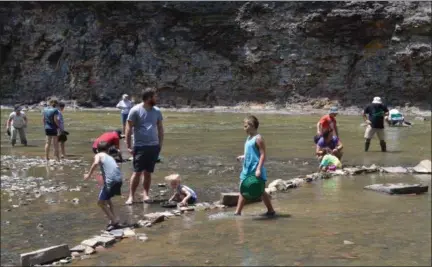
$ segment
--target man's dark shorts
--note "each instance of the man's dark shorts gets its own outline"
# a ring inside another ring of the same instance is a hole
[[[135,147],[134,149],[133,162],[134,172],[141,172],[145,171],[151,173],[155,172],[154,171],[155,165],[158,159],[160,151],[160,146],[158,145],[154,145],[156,146],[145,146]]]
[[[45,132],[46,136],[57,136],[58,134],[57,129],[45,129]]]
[[[117,195],[121,195],[121,190],[122,182],[112,183],[109,187],[106,185],[104,185],[99,194],[99,200],[110,200],[113,196]]]

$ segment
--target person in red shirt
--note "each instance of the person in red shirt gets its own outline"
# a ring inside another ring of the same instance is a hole
[[[119,161],[122,162],[123,160],[120,149],[120,139],[124,138],[124,137],[121,130],[117,130],[115,131],[105,132],[95,140],[92,146],[92,149],[95,154],[99,153],[98,149],[97,149],[99,142],[103,141],[109,144],[108,154],[114,157],[118,157]]]
[[[339,137],[339,135],[336,121],[335,117],[337,116],[338,112],[338,108],[336,107],[332,107],[329,112],[330,113],[320,118],[319,122],[317,124],[317,134],[314,138],[315,143],[317,143],[320,138],[322,137],[325,132],[332,132],[334,136]]]

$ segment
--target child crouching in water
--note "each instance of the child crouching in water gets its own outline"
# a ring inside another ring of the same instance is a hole
[[[325,154],[320,163],[318,172],[334,171],[337,169],[341,169],[342,167],[342,165],[339,159],[335,156],[330,154]]]
[[[266,157],[266,151],[264,139],[262,137],[258,132],[259,122],[256,117],[251,115],[244,119],[244,129],[248,136],[245,143],[244,148],[244,155],[238,156],[236,160],[243,161],[243,168],[240,177],[241,183],[247,176],[254,175],[258,178],[263,180],[264,182],[267,181],[267,174],[266,170],[264,166],[264,162]],[[262,215],[267,216],[274,216],[275,214],[270,198],[267,192],[264,192],[261,198],[267,208],[267,212]],[[242,210],[246,201],[244,197],[240,194],[235,215],[241,215]]]
[[[179,174],[173,174],[166,177],[165,178],[165,179],[170,186],[174,191],[175,192],[173,195],[169,200],[169,202],[170,202],[174,201],[179,202],[180,206],[186,206],[189,204],[195,204],[197,200],[197,196],[195,192],[190,188],[188,186],[184,185],[181,184],[181,178]]]
[[[99,194],[98,204],[110,220],[109,224],[107,226],[107,231],[109,231],[117,228],[120,226],[118,221],[114,212],[114,208],[112,203],[111,198],[116,195],[121,195],[122,177],[121,171],[116,162],[114,158],[107,153],[110,145],[106,142],[102,141],[97,145],[98,153],[94,157],[94,161],[88,173],[84,175],[84,180],[89,179],[95,170],[97,166],[99,166],[102,174],[103,180],[103,186]]]

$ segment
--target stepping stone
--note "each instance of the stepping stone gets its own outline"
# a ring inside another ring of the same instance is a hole
[[[387,193],[390,194],[419,194],[424,193],[428,191],[428,187],[427,185],[415,184],[410,184],[398,183],[396,184],[376,184],[365,186],[364,189]]]
[[[70,249],[71,252],[84,252],[85,248],[87,247],[83,245],[78,245]]]
[[[221,204],[225,205],[226,206],[233,207],[231,206],[236,206],[238,201],[239,195],[239,193],[237,192],[234,192],[230,193],[221,193],[221,201],[220,199]]]
[[[86,255],[90,255],[96,253],[96,250],[94,248],[90,247],[86,247],[84,251],[85,256]]]
[[[124,237],[128,238],[129,237],[134,237],[136,235],[135,231],[129,228],[127,228],[123,229],[123,231]]]
[[[63,259],[69,257],[70,257],[71,253],[67,244],[61,244],[63,245],[53,246],[28,253],[24,253],[20,255],[21,266],[31,266],[53,262],[57,260]]]
[[[145,213],[144,218],[150,221],[152,225],[153,224],[154,224],[162,222],[165,220],[165,215],[161,213],[157,212],[156,213],[152,213],[146,214]]]
[[[124,233],[123,229],[113,229],[115,230],[110,230],[112,231],[108,232],[116,238],[122,238],[124,234]]]
[[[413,168],[414,172],[418,173],[429,174],[431,173],[432,169],[431,165],[432,165],[430,160],[422,160],[418,165]]]
[[[408,171],[407,169],[399,166],[397,167],[383,167],[382,170],[387,173],[407,173]]]
[[[114,243],[116,238],[113,236],[96,236],[92,238],[82,241],[82,243],[81,244],[85,246],[93,247],[93,248],[99,245],[106,247],[113,244]]]

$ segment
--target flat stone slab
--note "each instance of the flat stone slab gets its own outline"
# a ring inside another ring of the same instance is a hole
[[[163,213],[159,212],[157,212],[153,213],[145,214],[144,217],[147,221],[148,220],[153,224],[159,223],[165,220],[165,215]]]
[[[92,247],[94,248],[99,245],[106,247],[113,244],[114,243],[116,238],[113,236],[96,236],[92,238],[85,240],[81,242],[82,245]]]
[[[427,185],[415,184],[410,184],[398,183],[396,184],[376,184],[365,186],[364,189],[387,193],[390,194],[419,194],[424,193],[428,191],[428,187]]]
[[[406,168],[400,167],[383,167],[382,170],[386,173],[408,173],[408,170]]]
[[[71,252],[84,252],[84,251],[86,248],[86,246],[79,244],[81,245],[78,245],[70,249]]]
[[[430,160],[422,160],[420,163],[413,168],[414,172],[418,173],[429,174],[431,173],[432,169],[432,165]]]
[[[124,234],[124,233],[123,229],[116,229],[114,230],[110,230],[112,231],[108,232],[116,238],[122,238]]]
[[[221,201],[220,199],[221,204],[222,204],[229,207],[236,206],[238,201],[239,195],[239,193],[237,192],[233,192],[229,193],[221,193]]]
[[[221,193],[221,198],[220,203],[223,204],[219,207],[221,208],[225,208],[223,206],[231,207],[236,206],[239,198],[240,193],[238,192],[232,192],[228,193]],[[255,200],[246,200],[245,204],[250,204],[252,203],[261,202],[261,198],[259,198]]]
[[[43,264],[50,263],[57,260],[65,258],[70,257],[71,253],[67,244],[61,244],[63,245],[54,246],[27,253],[24,253],[20,255],[21,266],[30,266]]]
[[[123,228],[124,237],[128,238],[129,237],[134,237],[136,235],[135,231],[130,228],[125,228],[124,230]]]

